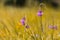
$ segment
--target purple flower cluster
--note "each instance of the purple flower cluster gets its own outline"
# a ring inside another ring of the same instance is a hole
[[[38,11],[37,15],[40,16],[44,15],[43,14],[43,12],[42,11]]]
[[[53,29],[57,30],[57,26],[54,25],[53,27],[53,25],[49,25],[49,28],[52,29]]]
[[[20,21],[22,24],[23,25],[25,25],[25,17],[23,17]]]
[[[26,25],[26,28],[29,28],[29,25]]]
[[[29,25],[26,25],[25,22],[26,18],[24,16],[20,21],[22,24],[23,25],[27,28],[29,28]]]

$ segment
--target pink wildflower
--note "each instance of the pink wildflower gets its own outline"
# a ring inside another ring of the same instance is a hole
[[[43,14],[43,12],[42,11],[38,11],[37,15],[40,16],[44,15]]]

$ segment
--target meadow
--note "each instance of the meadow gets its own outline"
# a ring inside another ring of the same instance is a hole
[[[53,9],[47,6],[45,7],[44,5],[43,9],[43,13],[42,17],[37,15],[37,14],[40,9],[41,8],[37,6],[35,7],[29,7],[21,8],[17,7],[19,8],[15,7],[9,6],[11,7],[6,7],[2,5],[0,5],[0,40],[60,40],[60,10]],[[25,24],[25,25],[23,25],[22,24],[20,21],[24,16],[26,19]],[[52,25],[57,26],[57,29],[51,29],[47,26]],[[26,24],[27,25],[29,26],[27,27],[25,27]],[[41,25],[43,28],[44,29],[41,29]],[[43,31],[42,32],[42,30],[43,30]]]

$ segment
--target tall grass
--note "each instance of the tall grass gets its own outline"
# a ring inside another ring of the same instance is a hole
[[[59,20],[60,17],[59,12],[60,14],[59,10],[58,12],[53,10],[53,9],[46,7],[48,8],[44,9],[44,13],[42,17],[42,24],[44,31],[43,33],[39,32],[41,31],[40,26],[41,28],[40,24],[40,20],[41,18],[37,16],[37,13],[39,9],[39,7],[25,8],[19,8],[11,7],[7,7],[1,6],[0,9],[0,40],[51,40],[51,37],[52,29],[50,29],[49,30],[48,25],[52,25],[53,24],[52,20],[53,22],[52,18],[52,14],[51,16],[52,12],[55,14],[53,14],[55,18],[54,21],[54,25],[57,25],[58,29],[56,30],[54,30],[54,35],[53,33],[54,39],[55,40],[60,40],[60,36],[58,36],[60,32],[59,29],[60,31],[60,26],[59,28],[60,24],[60,18]],[[25,26],[22,25],[20,21],[22,18],[23,17],[26,16],[26,24],[30,25],[29,26],[28,30]]]

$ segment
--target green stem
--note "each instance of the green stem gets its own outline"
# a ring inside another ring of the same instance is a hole
[[[54,28],[52,31],[51,38],[52,36],[52,40],[54,40],[54,35],[53,37],[54,32]]]

